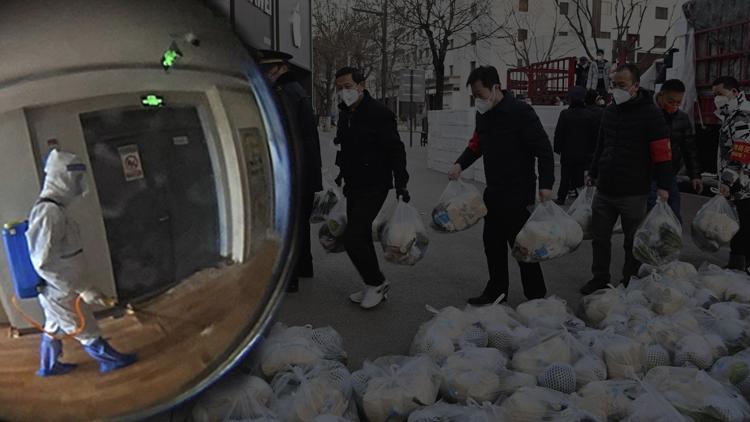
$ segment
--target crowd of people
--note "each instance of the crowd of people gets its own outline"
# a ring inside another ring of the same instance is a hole
[[[476,102],[475,130],[467,146],[450,170],[449,178],[456,181],[476,160],[483,159],[487,184],[483,197],[487,208],[483,236],[489,279],[480,295],[468,299],[468,303],[478,306],[492,303],[509,293],[508,249],[530,216],[530,207],[536,202],[554,201],[563,206],[569,196],[578,196],[585,186],[597,187],[592,206],[592,278],[579,289],[583,295],[611,285],[611,239],[615,225],[620,219],[624,236],[625,261],[620,282],[626,285],[642,264],[633,256],[633,241],[636,230],[657,201],[665,201],[681,221],[680,198],[677,175],[684,166],[695,194],[704,190],[693,128],[688,115],[680,109],[686,89],[684,82],[675,79],[665,81],[657,94],[640,87],[640,68],[630,63],[613,66],[604,58],[604,51],[598,51],[596,60],[581,59],[576,69],[576,85],[568,91],[568,108],[561,113],[551,143],[532,105],[503,89],[496,68],[486,65],[473,70],[467,81]],[[365,309],[373,308],[387,298],[389,283],[380,268],[372,240],[372,224],[391,190],[395,188],[397,199],[410,201],[405,149],[398,133],[395,115],[368,93],[363,75],[356,68],[344,67],[335,74],[336,95],[339,101],[335,144],[341,147],[336,160],[347,205],[348,224],[344,238],[346,251],[366,286],[349,297]],[[750,104],[736,79],[722,76],[713,83],[717,115],[722,122],[719,143],[718,193],[733,201],[742,227],[731,243],[730,269],[746,271],[750,258]],[[547,291],[540,263],[518,262],[525,298],[530,299],[545,297]],[[294,144],[313,146],[314,155],[304,146],[305,154],[316,157],[304,174],[318,182],[320,170],[318,138],[311,135]],[[304,226],[302,236],[300,277],[312,276],[309,226]],[[555,153],[560,155],[561,171],[558,195],[553,194]],[[310,201],[304,201],[305,215],[309,215]],[[305,190],[308,199],[317,184]],[[297,291],[296,277],[289,291]],[[273,75],[278,66],[266,67]]]

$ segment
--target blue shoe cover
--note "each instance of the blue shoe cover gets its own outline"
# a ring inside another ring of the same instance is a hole
[[[130,365],[136,362],[137,358],[135,354],[124,354],[117,351],[105,340],[100,337],[91,344],[87,346],[84,346],[84,350],[92,357],[99,362],[100,370],[101,373],[107,373]]]
[[[43,334],[40,343],[40,367],[37,373],[38,376],[45,377],[59,375],[63,375],[68,373],[77,367],[78,365],[58,362],[58,358],[62,353],[62,341]]]

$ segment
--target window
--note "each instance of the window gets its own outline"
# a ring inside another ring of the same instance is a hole
[[[470,64],[470,70],[473,71],[476,69],[476,61],[471,61]]]
[[[450,49],[453,49],[454,47],[454,40],[452,39],[450,39],[449,46],[450,44]]]
[[[569,3],[567,2],[560,2],[559,5],[559,14],[564,16],[569,14]]]
[[[656,7],[655,10],[655,18],[659,20],[668,20],[669,11],[668,8],[664,7]]]
[[[667,47],[667,41],[666,36],[655,36],[654,39],[654,48],[659,48],[663,49]]]
[[[517,61],[517,66],[522,67],[520,66],[524,66],[524,60],[520,58],[518,58]]]
[[[518,32],[517,37],[518,41],[524,41],[527,39],[528,35],[528,31],[525,29],[518,29]]]
[[[477,43],[477,33],[471,33],[471,45],[476,45]]]
[[[558,34],[558,36],[564,37],[568,36],[568,32],[566,31],[559,31]]]
[[[453,76],[454,72],[454,67],[453,65],[449,65],[449,75],[452,76]]]
[[[519,0],[519,11],[522,12],[528,12],[529,8],[529,1],[527,0]]]
[[[604,16],[611,16],[612,14],[612,2],[610,1],[602,1],[601,4],[601,14]]]
[[[600,31],[597,38],[604,39],[610,39],[611,37],[611,33],[607,31]]]

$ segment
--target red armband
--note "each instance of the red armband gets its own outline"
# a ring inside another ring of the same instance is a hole
[[[481,151],[480,139],[478,134],[475,130],[472,137],[469,142],[468,147],[472,152],[479,154]]]
[[[650,151],[651,159],[654,164],[670,161],[672,160],[671,142],[669,138],[664,138],[650,142]]]

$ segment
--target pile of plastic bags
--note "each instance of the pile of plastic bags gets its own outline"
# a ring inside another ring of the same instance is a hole
[[[380,241],[387,261],[399,265],[414,265],[425,256],[429,242],[426,230],[418,211],[413,207],[402,201],[398,201],[393,213],[380,234]]]
[[[679,258],[682,247],[682,227],[677,217],[665,201],[659,199],[656,204],[646,217],[634,236],[633,253],[636,259],[644,263],[656,266],[664,265]]]
[[[739,230],[739,220],[735,210],[725,197],[721,195],[717,195],[700,208],[692,222],[691,227],[691,232],[693,241],[700,249],[710,253],[717,252],[721,248],[729,245],[730,241]]]
[[[579,224],[552,201],[546,201],[537,205],[530,217],[516,237],[512,252],[515,259],[524,262],[539,262],[560,257],[575,251],[583,239],[583,230]]]
[[[455,232],[465,230],[469,228],[481,220],[487,213],[487,209],[485,205],[481,194],[476,187],[460,180],[455,181],[450,181],[432,212],[432,227],[439,231],[448,232]]]

